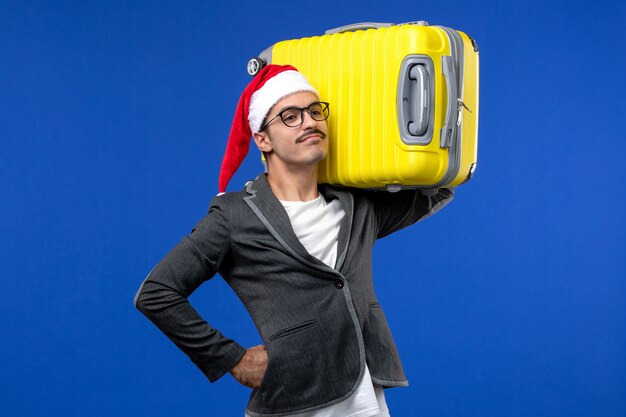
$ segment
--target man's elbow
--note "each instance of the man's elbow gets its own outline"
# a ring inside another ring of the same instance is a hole
[[[135,295],[133,301],[136,308],[141,312],[145,314],[146,310],[146,297],[144,292],[143,291],[144,284],[142,282],[142,284]]]
[[[154,267],[148,274],[141,284],[139,288],[134,297],[133,301],[136,308],[144,314],[148,311],[147,304],[148,306],[149,302],[146,289],[147,289],[148,280],[152,274]]]
[[[419,220],[420,221],[424,220],[430,217],[442,209],[451,202],[454,197],[455,188],[440,188],[433,196],[429,197],[428,210],[426,214],[422,216]]]
[[[442,209],[452,201],[454,197],[455,192],[455,188],[441,188],[438,194],[438,198],[434,201],[429,214],[431,215],[434,214]]]

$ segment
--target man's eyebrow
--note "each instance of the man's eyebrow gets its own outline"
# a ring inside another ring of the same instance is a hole
[[[292,105],[290,106],[285,106],[278,111],[277,114],[278,114],[286,110],[293,109],[299,109],[297,110],[305,109],[316,103],[319,103],[319,101],[313,101],[308,105],[304,107],[300,107]]]
[[[276,114],[279,114],[284,111],[291,109],[296,109],[300,110],[300,107],[295,106],[291,105],[293,106],[285,106],[280,109]]]

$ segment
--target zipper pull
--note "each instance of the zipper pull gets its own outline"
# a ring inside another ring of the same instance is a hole
[[[470,112],[471,113],[473,113],[471,109],[463,102],[461,98],[458,98],[457,101],[458,102],[457,109],[459,111],[461,111],[462,108],[464,108]]]
[[[464,108],[472,114],[472,110],[463,102],[461,98],[457,98],[457,110],[458,114],[457,121],[457,126],[461,126],[460,125],[462,121],[462,114],[463,116],[462,109]]]

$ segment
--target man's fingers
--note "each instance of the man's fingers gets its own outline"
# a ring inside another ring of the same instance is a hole
[[[258,345],[247,349],[245,356],[240,361],[231,371],[231,373],[236,380],[243,385],[256,389],[259,387],[265,374],[268,364],[268,355],[264,345]]]

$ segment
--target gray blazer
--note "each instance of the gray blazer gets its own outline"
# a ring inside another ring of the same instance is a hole
[[[453,191],[441,188],[435,195],[425,196],[420,191],[403,191],[396,193],[376,192],[320,186],[320,191],[327,200],[339,199],[346,214],[340,226],[337,261],[334,269],[310,255],[296,237],[287,214],[270,189],[265,173],[249,183],[241,192],[229,193],[213,198],[208,213],[196,226],[151,272],[141,286],[135,298],[136,307],[158,326],[201,370],[213,382],[231,369],[245,353],[245,348],[223,335],[200,317],[186,299],[198,286],[218,273],[225,279],[247,308],[260,334],[269,356],[269,364],[261,386],[252,392],[246,412],[254,416],[277,416],[322,408],[341,401],[353,393],[363,374],[367,361],[373,381],[386,387],[408,385],[396,347],[373,288],[371,255],[374,241],[430,215],[452,200]]]

